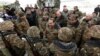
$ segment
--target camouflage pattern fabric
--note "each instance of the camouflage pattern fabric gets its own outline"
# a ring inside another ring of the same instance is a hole
[[[0,31],[12,30],[14,29],[14,24],[10,21],[5,21],[1,23],[0,24]]]

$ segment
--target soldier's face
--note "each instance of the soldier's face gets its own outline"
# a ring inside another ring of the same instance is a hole
[[[74,11],[77,11],[78,9],[78,7],[76,5],[74,8]]]
[[[58,11],[56,14],[57,17],[60,17],[61,15],[60,11],[59,13]]]
[[[53,20],[49,20],[48,25],[52,27],[54,26],[54,24]]]
[[[77,19],[75,17],[71,16],[70,15],[68,22],[71,24],[75,24],[77,21]]]
[[[27,17],[25,15],[21,17],[21,20],[25,19]]]
[[[66,6],[65,8],[64,6],[63,11],[68,11]]]
[[[92,15],[87,15],[85,19],[87,20],[91,20],[92,19]]]
[[[48,16],[43,16],[44,21],[45,20],[48,20]]]

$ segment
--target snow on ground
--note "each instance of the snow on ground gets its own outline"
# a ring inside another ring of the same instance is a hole
[[[61,4],[60,8],[61,12],[63,8],[63,5],[67,5],[68,9],[71,9],[72,10],[74,6],[79,6],[79,8],[82,12],[91,13],[93,12],[95,7],[99,4],[100,4],[100,0],[61,0]],[[32,5],[36,4],[37,0],[19,0],[20,3],[23,8],[25,8],[27,4],[32,4]],[[16,0],[0,0],[1,1],[5,1],[9,3],[12,3]]]

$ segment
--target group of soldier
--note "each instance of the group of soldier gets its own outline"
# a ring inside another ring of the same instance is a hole
[[[5,21],[2,23],[0,23],[0,56],[100,56],[100,16],[98,15],[100,12],[94,12],[91,14],[86,14],[81,12],[78,8],[78,6],[74,6],[73,10],[68,10],[66,4],[64,7],[63,5],[63,9],[62,13],[59,9],[60,8],[46,8],[46,7],[41,9],[36,6],[34,7],[27,5],[27,7],[23,10],[20,12],[15,11],[15,9],[12,10],[15,12],[9,12],[9,8],[7,8],[3,11],[7,14],[13,17],[11,18],[10,18],[6,16],[3,17]],[[4,28],[3,24],[6,23]],[[99,8],[100,6],[100,5],[98,6]],[[100,8],[99,9],[100,11]]]

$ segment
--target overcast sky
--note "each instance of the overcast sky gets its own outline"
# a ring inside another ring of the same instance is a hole
[[[100,4],[100,0],[61,0],[61,11],[63,6],[63,5],[67,5],[68,9],[73,9],[73,5],[74,6],[78,5],[80,10],[84,12],[91,13],[89,12],[93,12],[94,8],[99,4]],[[36,4],[37,0],[19,0],[20,3],[22,7],[24,7],[28,4],[32,4],[32,5]],[[1,1],[5,1],[9,3],[13,3],[15,0],[0,0]]]
[[[37,1],[38,0],[19,0],[19,4],[20,3],[22,7],[24,7],[28,4],[30,4],[34,5]],[[16,1],[14,0],[0,0],[1,1],[5,1],[9,3],[12,3]]]

